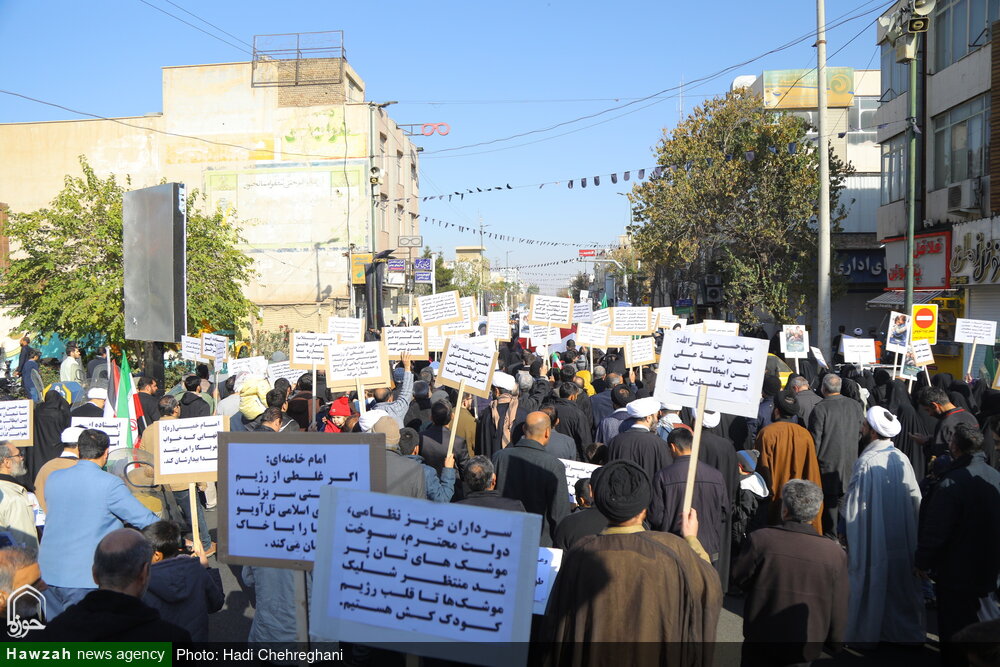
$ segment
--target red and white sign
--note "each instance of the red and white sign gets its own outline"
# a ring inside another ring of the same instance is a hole
[[[596,249],[579,249],[579,257],[596,257]]]
[[[951,232],[940,232],[939,233],[916,235],[914,247],[914,284],[917,289],[946,289],[950,287]],[[905,289],[906,264],[905,237],[885,239],[887,289]]]
[[[923,305],[914,305],[912,312],[912,320],[911,341],[914,342],[923,340],[927,341],[929,345],[937,345],[938,304],[925,304]]]

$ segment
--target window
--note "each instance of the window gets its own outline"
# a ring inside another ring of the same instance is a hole
[[[396,215],[397,235],[405,235],[404,223],[404,208],[402,204],[398,204],[396,208]]]
[[[403,153],[398,151],[397,150],[396,159],[396,178],[395,182],[400,185],[404,184],[403,175]]]
[[[411,180],[413,184],[414,188],[418,187],[418,176],[417,167],[415,161],[411,157],[410,170]]]
[[[881,204],[885,205],[903,199],[907,182],[907,162],[906,158],[907,138],[905,133],[897,136],[881,145],[882,153],[881,178]]]
[[[989,131],[989,98],[984,95],[954,108],[934,119],[934,188],[940,189],[961,181],[985,175],[988,161]]]
[[[383,232],[388,232],[388,217],[387,213],[388,205],[388,197],[383,193],[380,198],[378,209],[378,215],[380,222],[380,230]]]
[[[990,36],[985,32],[990,23],[997,20],[1000,9],[1000,0],[939,0],[929,34],[934,34],[934,55],[935,71],[940,71],[959,60],[971,52],[990,42]]]
[[[379,138],[379,154],[380,158],[379,161],[382,167],[384,177],[388,178],[388,172],[387,165],[388,161],[387,144],[387,135],[380,133]]]
[[[878,98],[870,97],[855,96],[848,113],[848,144],[861,144],[877,141],[877,129],[875,119],[875,114],[879,105]]]
[[[890,42],[886,41],[881,44],[881,77],[882,91],[881,102],[887,102],[907,92],[909,88],[909,74],[907,62],[900,63],[896,62],[896,50]]]

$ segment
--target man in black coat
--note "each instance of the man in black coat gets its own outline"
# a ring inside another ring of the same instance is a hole
[[[651,397],[631,401],[626,408],[628,417],[635,420],[631,427],[613,438],[607,445],[608,462],[619,459],[631,461],[644,469],[652,481],[656,478],[656,473],[670,465],[673,460],[669,447],[655,432],[656,424],[658,420],[660,405],[659,401]]]
[[[782,487],[782,525],[760,529],[751,533],[733,564],[733,582],[747,592],[743,620],[743,665],[779,665],[808,663],[819,658],[824,646],[834,651],[839,649],[844,639],[848,615],[849,580],[846,554],[838,543],[816,533],[813,524],[823,501],[823,492],[817,485],[805,480],[792,479]]]
[[[730,564],[732,552],[732,539],[731,541],[733,509],[738,501],[740,486],[740,477],[736,451],[732,441],[709,430],[721,424],[721,413],[706,410],[704,419],[698,460],[719,471],[725,483],[730,510],[723,515],[723,537],[720,549],[720,557],[716,565],[719,572],[724,594],[728,591]]]
[[[578,406],[576,400],[582,389],[573,382],[562,382],[558,388],[558,398],[551,401],[559,416],[559,422],[556,428],[558,432],[573,438],[577,448],[578,460],[585,460],[585,451],[587,446],[593,442],[591,426],[591,421]]]
[[[146,427],[159,419],[160,415],[158,405],[159,398],[155,395],[158,389],[157,381],[153,378],[142,376],[137,380],[137,393],[143,413],[144,419],[140,419],[138,425],[139,433],[141,436]]]
[[[579,540],[587,536],[600,534],[609,524],[608,519],[594,506],[592,489],[589,478],[577,480],[574,489],[578,509],[562,520],[557,527],[554,536],[554,548],[568,550]]]
[[[974,416],[964,409],[954,405],[944,390],[938,387],[926,387],[919,392],[918,403],[925,412],[938,420],[933,436],[911,435],[912,439],[924,447],[925,456],[939,456],[948,452],[956,427],[960,424],[968,424],[978,429],[978,423]]]
[[[822,384],[823,399],[812,410],[808,427],[815,443],[824,494],[824,505],[822,519],[823,533],[829,537],[836,537],[839,504],[845,492],[853,472],[854,464],[858,457],[861,424],[863,420],[863,409],[860,403],[841,394],[842,381],[839,376],[831,373],[824,376]]]
[[[809,381],[804,376],[796,376],[791,380],[790,387],[794,391],[800,407],[799,418],[799,424],[807,428],[809,427],[809,421],[813,410],[823,399],[811,389]]]
[[[420,455],[423,459],[425,464],[434,468],[440,478],[443,469],[451,433],[448,427],[453,415],[453,411],[449,403],[445,402],[432,404],[430,417],[432,422],[421,435],[420,444]],[[467,446],[464,439],[456,435],[453,453],[455,457],[455,466],[460,478],[469,460]]]
[[[186,390],[179,401],[181,408],[181,418],[204,417],[211,415],[211,408],[207,402],[197,393],[201,387],[201,379],[196,375],[191,375],[183,379],[183,383]]]
[[[545,450],[551,430],[551,423],[548,416],[540,411],[527,414],[524,426],[524,438],[495,454],[494,461],[498,481],[497,490],[504,497],[520,500],[527,511],[543,516],[540,540],[540,546],[552,547],[552,536],[557,525],[570,511],[564,464]]]
[[[605,383],[607,388],[591,397],[590,401],[591,405],[593,429],[595,433],[603,420],[615,411],[615,407],[612,402],[612,392],[613,388],[622,382],[621,376],[615,373],[611,373],[606,376]]]
[[[35,640],[51,642],[145,642],[150,641],[186,644],[192,642],[188,631],[161,619],[158,612],[140,600],[148,585],[153,550],[141,533],[133,529],[122,528],[109,533],[100,542],[94,554],[93,574],[98,588],[48,623]]]
[[[488,408],[481,412],[477,422],[475,452],[491,458],[514,441],[527,414],[537,409],[550,392],[550,386],[544,375],[535,379],[527,396],[517,390],[517,382],[513,376],[499,371],[494,373],[492,380],[493,395]]]
[[[949,451],[954,461],[931,492],[924,496],[921,507],[915,565],[919,575],[925,579],[930,575],[936,583],[939,631],[943,644],[943,654],[946,664],[964,664],[950,640],[962,628],[978,621],[979,599],[997,590],[997,582],[1000,575],[1000,474],[987,463],[983,449],[983,436],[974,425],[959,423],[954,429]]]
[[[81,405],[72,410],[71,417],[94,417],[99,418],[104,416],[104,410],[105,404],[108,399],[108,394],[106,389],[102,387],[94,387],[89,389],[87,394],[88,402]]]
[[[502,496],[495,490],[497,478],[493,464],[486,456],[476,456],[469,460],[465,468],[466,483],[470,490],[464,499],[456,501],[457,503],[510,511],[526,511],[523,503],[519,500]]]

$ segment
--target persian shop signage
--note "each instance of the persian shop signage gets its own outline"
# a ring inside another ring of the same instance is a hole
[[[844,250],[838,251],[836,255],[837,264],[832,268],[835,274],[846,276],[848,284],[877,283],[884,285],[886,281],[885,259],[883,250],[860,249],[848,251]]]
[[[954,241],[951,256],[950,268],[952,275],[952,282],[957,285],[990,285],[1000,283],[1000,219],[984,219],[970,222],[955,224],[952,231]]]
[[[914,240],[914,281],[916,289],[948,289],[950,281],[949,265],[951,232],[940,232],[937,233],[917,235]],[[905,250],[905,237],[885,239],[886,268],[887,272],[887,289],[904,289],[906,273]]]

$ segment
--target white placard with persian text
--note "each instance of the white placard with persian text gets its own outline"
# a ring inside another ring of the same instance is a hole
[[[557,574],[561,566],[564,550],[544,547],[539,547],[534,594],[533,615],[544,615],[548,600]]]
[[[592,323],[593,319],[593,313],[592,304],[588,301],[584,301],[573,305],[573,316],[572,318],[574,323]]]
[[[207,333],[203,333],[201,339],[202,343],[201,356],[214,360],[217,365],[226,359],[229,337]]]
[[[431,295],[418,296],[416,300],[421,326],[427,326],[451,323],[463,319],[463,314],[459,299],[459,293],[455,290]]]
[[[311,369],[314,365],[321,366],[326,362],[326,348],[337,343],[337,335],[330,333],[292,332],[290,367],[300,369]]]
[[[466,392],[485,398],[489,396],[492,375],[496,364],[497,352],[493,346],[474,342],[470,339],[450,338],[439,369],[438,382],[458,389],[464,380]]]
[[[571,326],[573,317],[573,302],[572,298],[531,294],[530,299],[530,304],[528,320],[529,324],[546,326],[565,327]]]
[[[262,356],[234,359],[230,359],[227,363],[228,371],[230,375],[237,375],[240,373],[246,373],[255,377],[265,377],[268,369],[268,363],[266,358]]]
[[[571,505],[576,503],[575,486],[579,480],[592,478],[593,471],[600,467],[599,465],[578,461],[574,461],[566,459],[559,459],[564,464],[567,486],[570,501]]]
[[[182,335],[180,346],[182,359],[197,362],[209,361],[208,358],[202,355],[202,342],[201,338],[197,337]]]
[[[158,452],[154,480],[156,484],[176,482],[216,481],[218,469],[218,433],[224,430],[222,415],[205,417],[165,420],[159,420],[150,427],[158,430]]]
[[[399,359],[404,352],[415,359],[426,359],[428,355],[426,336],[426,328],[419,326],[411,327],[386,327],[382,331],[388,357],[392,359]]]
[[[327,373],[326,378],[327,388],[351,390],[359,381],[363,388],[375,388],[389,386],[389,364],[383,343],[378,341],[332,345],[327,348]]]
[[[973,343],[978,344],[993,345],[996,340],[996,334],[997,322],[988,320],[979,320],[963,318],[956,318],[954,341],[960,343]]]
[[[503,341],[509,341],[511,337],[511,329],[509,313],[506,311],[495,311],[487,314],[487,333],[496,340]]]
[[[129,419],[125,418],[83,417],[71,417],[71,426],[76,426],[85,429],[94,429],[102,431],[108,435],[110,440],[109,450],[114,450],[128,445],[124,439],[129,429]]]
[[[576,340],[578,345],[603,348],[607,345],[608,332],[607,327],[594,324],[581,323],[577,325]]]
[[[337,342],[343,343],[358,342],[363,342],[364,338],[364,320],[360,318],[340,317],[328,317],[328,333],[337,335]]]

